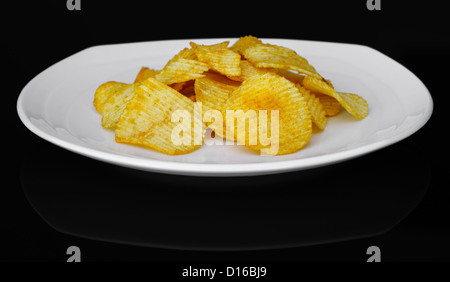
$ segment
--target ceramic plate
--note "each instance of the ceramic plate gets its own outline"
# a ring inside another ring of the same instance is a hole
[[[306,169],[348,160],[390,145],[411,135],[423,126],[431,116],[433,103],[429,92],[422,82],[409,70],[380,52],[366,46],[349,44],[281,39],[261,39],[266,43],[281,45],[292,49],[309,61],[321,75],[332,81],[336,90],[355,93],[366,99],[369,105],[369,114],[364,120],[356,120],[343,109],[337,117],[329,118],[326,130],[313,134],[308,144],[301,150],[292,154],[280,156],[261,156],[243,146],[205,145],[192,153],[178,156],[170,156],[148,149],[131,145],[119,144],[114,141],[114,132],[101,127],[101,115],[97,113],[92,103],[95,91],[100,84],[111,80],[132,83],[142,65],[160,70],[171,57],[185,47],[189,47],[190,40],[202,44],[212,44],[227,40],[232,44],[238,39],[212,39],[172,40],[98,46],[86,49],[71,56],[46,69],[27,84],[18,98],[17,109],[21,120],[31,131],[46,140],[66,149],[95,159],[122,166],[156,172],[200,176],[231,176],[267,174]]]

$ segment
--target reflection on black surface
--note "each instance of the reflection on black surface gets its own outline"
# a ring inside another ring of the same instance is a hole
[[[212,178],[177,176],[143,172],[98,162],[52,146],[46,147],[24,160],[21,176],[22,185],[26,196],[33,207],[46,222],[59,231],[73,235],[101,240],[138,245],[169,248],[223,250],[260,249],[309,245],[375,235],[386,231],[393,227],[413,210],[423,197],[428,186],[430,175],[427,161],[406,143],[402,143],[366,156],[339,164],[317,169],[268,176],[229,178]]]

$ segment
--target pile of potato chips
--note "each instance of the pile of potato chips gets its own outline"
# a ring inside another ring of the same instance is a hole
[[[95,91],[94,106],[102,116],[102,127],[115,130],[115,142],[142,145],[166,154],[173,155],[190,153],[202,146],[206,128],[210,128],[219,136],[239,143],[263,155],[281,155],[296,152],[307,144],[313,132],[313,125],[319,130],[325,130],[328,117],[336,116],[342,107],[358,120],[368,116],[368,104],[363,98],[355,94],[337,92],[329,80],[322,77],[308,61],[289,48],[264,43],[258,38],[251,36],[243,36],[230,47],[228,41],[212,45],[201,45],[191,42],[189,48],[185,48],[176,54],[160,71],[142,67],[133,83],[129,84],[112,81],[103,84]],[[243,119],[244,124],[225,117],[232,111],[236,120]],[[253,131],[250,125],[265,123],[267,127],[256,127]],[[276,111],[276,116],[263,114]],[[262,136],[270,137],[270,145]],[[249,115],[250,110],[257,114]]]

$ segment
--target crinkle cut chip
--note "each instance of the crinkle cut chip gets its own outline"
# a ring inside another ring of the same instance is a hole
[[[146,146],[169,155],[176,155],[189,153],[199,148],[202,143],[204,131],[204,125],[200,117],[195,112],[194,102],[170,87],[153,78],[149,78],[142,83],[138,88],[134,97],[128,104],[125,110],[121,116],[116,129],[116,142],[140,145]]]

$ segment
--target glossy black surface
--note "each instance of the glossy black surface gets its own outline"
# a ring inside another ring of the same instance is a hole
[[[25,159],[21,175],[21,181],[24,192],[30,203],[43,219],[58,231],[88,238],[136,245],[168,248],[202,250],[245,250],[303,246],[376,235],[390,229],[410,213],[423,197],[430,182],[429,164],[413,147],[395,146],[376,153],[343,163],[311,170],[264,176],[232,178],[209,178],[167,175],[138,171],[93,161],[69,152],[52,153],[52,149],[38,151]]]

